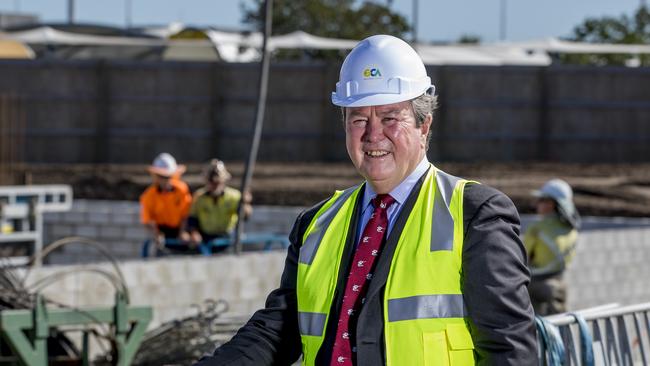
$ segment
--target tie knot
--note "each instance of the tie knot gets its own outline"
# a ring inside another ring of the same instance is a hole
[[[395,202],[394,198],[388,194],[378,194],[372,201],[375,208],[376,209],[386,210],[387,209]]]

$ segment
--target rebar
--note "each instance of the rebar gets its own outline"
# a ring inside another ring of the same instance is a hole
[[[192,316],[167,322],[147,333],[144,337],[138,352],[134,358],[133,365],[143,366],[154,365],[190,365],[198,360],[202,356],[213,351],[218,346],[228,341],[245,322],[245,318],[224,317],[223,313],[227,312],[228,306],[224,300],[217,301],[207,301],[203,309],[198,308],[198,313]]]

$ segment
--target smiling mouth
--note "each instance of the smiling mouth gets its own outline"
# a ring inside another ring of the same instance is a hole
[[[390,152],[382,150],[373,150],[369,151],[365,151],[364,154],[369,157],[376,158],[382,157],[387,155],[391,153]]]

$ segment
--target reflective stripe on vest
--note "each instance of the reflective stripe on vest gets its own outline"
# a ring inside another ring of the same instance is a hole
[[[344,203],[357,188],[358,187],[352,187],[342,192],[326,210],[320,214],[314,223],[314,227],[304,239],[303,244],[300,249],[299,262],[307,264],[311,264],[318,249],[318,246],[322,240],[324,234],[329,225]]]
[[[388,318],[389,322],[405,320],[435,318],[453,318],[464,317],[466,312],[462,295],[456,294],[444,294],[442,295],[431,295],[415,296],[406,298],[392,299],[388,299]]]
[[[459,181],[459,178],[446,174],[436,174],[437,189],[434,204],[435,205],[434,212],[432,233],[431,246],[431,251],[440,250],[452,250],[454,234],[454,221],[449,209],[449,204],[457,182]]]
[[[403,228],[393,228],[392,233],[400,233],[384,291],[384,334],[387,365],[473,365],[473,346],[465,318],[466,314],[461,288],[463,224],[462,198],[466,181],[449,175],[432,166],[424,180],[416,201]],[[303,236],[303,242],[309,241],[309,247],[299,255],[297,292],[300,327],[303,350],[303,366],[314,365],[315,358],[322,344],[338,278],[338,273],[349,228],[360,188],[356,187],[344,192],[338,192],[319,210]]]
[[[314,336],[322,336],[324,330],[327,314],[317,313],[299,312],[298,316],[300,333],[303,335]]]

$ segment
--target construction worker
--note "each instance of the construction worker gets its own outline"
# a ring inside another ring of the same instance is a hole
[[[554,179],[545,183],[541,189],[532,193],[537,197],[536,210],[542,219],[528,227],[524,236],[524,242],[528,255],[531,272],[531,281],[529,288],[531,298],[536,314],[544,316],[566,311],[566,285],[563,275],[574,255],[580,224],[580,217],[573,202],[573,192],[568,183],[560,179]]]
[[[204,187],[195,192],[187,223],[187,227],[192,243],[196,245],[218,238],[227,238],[235,227],[238,217],[238,208],[242,195],[237,189],[226,186],[231,177],[223,162],[217,159],[212,159],[204,169],[203,174],[206,183]],[[251,196],[248,192],[244,197],[244,219],[252,214]],[[213,252],[224,251],[228,246],[213,247]]]
[[[348,155],[365,182],[335,194],[299,215],[290,235],[291,242],[280,287],[269,295],[265,308],[255,313],[230,341],[200,361],[198,365],[290,365],[302,355],[302,365],[357,365],[361,366],[396,365],[538,365],[533,311],[527,290],[529,278],[524,248],[518,236],[519,218],[515,207],[505,195],[494,189],[447,174],[431,164],[426,155],[436,101],[433,86],[420,57],[406,42],[392,36],[378,35],[364,39],[346,56],[331,102],[342,108]]]
[[[167,153],[161,153],[154,160],[148,170],[152,178],[152,183],[143,193],[140,197],[141,213],[141,222],[146,228],[159,249],[163,248],[165,244],[165,239],[178,239],[182,231],[182,227],[186,218],[192,201],[192,197],[187,184],[180,179],[185,170],[185,165],[178,165],[174,157]]]

